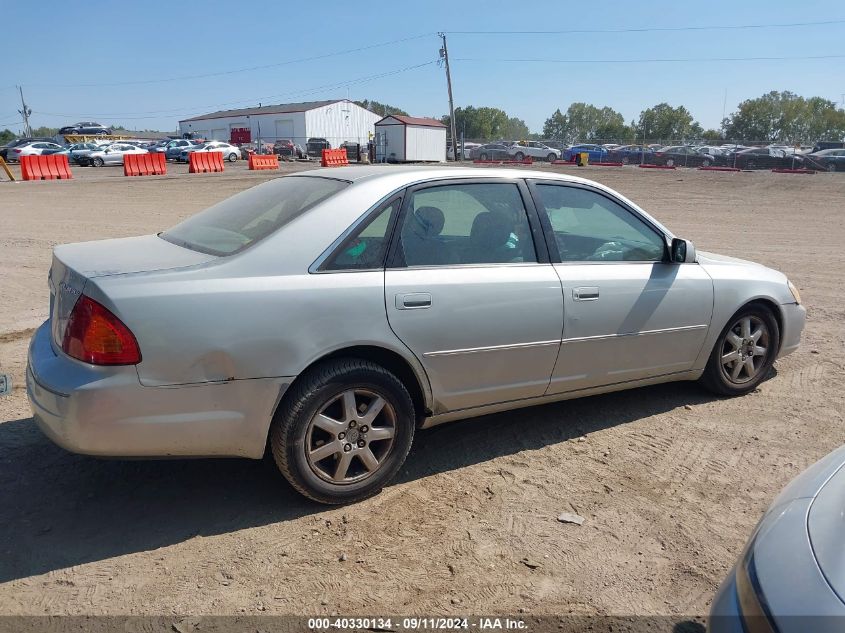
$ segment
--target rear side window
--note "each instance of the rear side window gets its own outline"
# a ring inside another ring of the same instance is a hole
[[[383,268],[390,237],[389,232],[391,218],[398,213],[401,202],[401,198],[388,203],[382,210],[377,213],[355,234],[348,239],[328,262],[322,266],[322,270],[367,270]]]
[[[347,181],[318,177],[288,176],[259,185],[229,198],[191,217],[161,234],[162,238],[172,243],[200,252],[221,256],[231,255],[244,249],[274,232],[309,209],[350,185]]]

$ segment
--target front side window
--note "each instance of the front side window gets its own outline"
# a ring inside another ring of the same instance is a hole
[[[545,214],[551,226],[562,262],[621,261],[663,261],[666,249],[663,236],[621,205],[595,191],[569,186],[538,184],[536,189],[540,199],[540,212]]]
[[[235,195],[193,216],[160,234],[162,238],[175,244],[197,251],[220,256],[229,255],[240,251],[274,232],[300,215],[348,186],[349,182],[327,178],[300,176],[288,176],[264,183]]]
[[[481,184],[452,184],[421,189],[412,193],[399,231],[398,257],[406,266],[426,266],[468,264],[490,264],[536,262],[537,258],[525,208],[517,185],[510,183],[485,183]]]

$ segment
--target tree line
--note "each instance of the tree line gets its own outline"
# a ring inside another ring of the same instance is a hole
[[[541,133],[531,133],[523,121],[498,108],[469,106],[455,109],[457,134],[467,139],[480,140],[513,139],[557,140],[565,143],[582,142],[615,142],[632,143],[656,140],[700,140],[710,142],[739,140],[790,143],[813,143],[819,140],[842,140],[845,136],[845,111],[829,100],[819,97],[803,98],[793,93],[772,91],[766,95],[740,103],[736,111],[722,121],[720,129],[704,129],[685,106],[673,106],[664,102],[643,110],[637,119],[626,123],[622,114],[610,107],[601,107],[581,102],[572,103],[563,113],[559,108],[546,120]],[[449,116],[440,119],[448,128]]]

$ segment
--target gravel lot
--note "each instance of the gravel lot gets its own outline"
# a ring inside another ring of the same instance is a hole
[[[266,462],[242,460],[148,461],[99,460],[68,454],[45,439],[33,424],[23,388],[26,346],[32,331],[47,315],[47,274],[52,246],[59,243],[156,232],[219,200],[276,174],[246,171],[242,162],[222,174],[186,175],[186,166],[171,166],[169,177],[127,179],[119,168],[77,169],[72,182],[0,183],[0,288],[0,371],[12,374],[16,389],[0,405],[0,614],[463,614],[666,614],[681,620],[707,612],[712,597],[763,510],[788,480],[845,440],[845,327],[845,263],[845,178],[840,174],[797,175],[538,166],[585,175],[616,188],[703,249],[760,261],[786,272],[801,290],[809,315],[802,348],[776,365],[776,374],[749,397],[717,400],[693,384],[676,383],[479,418],[420,432],[400,479],[375,498],[351,507],[327,509],[302,500]],[[575,512],[587,518],[582,526],[558,523],[560,512]]]

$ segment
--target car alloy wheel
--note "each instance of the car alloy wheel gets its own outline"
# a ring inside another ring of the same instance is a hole
[[[415,408],[407,389],[401,380],[381,366],[360,358],[338,358],[321,363],[302,374],[284,396],[274,416],[269,433],[269,446],[278,469],[297,491],[313,500],[328,504],[351,503],[375,495],[400,469],[411,447],[416,423]]]
[[[92,163],[94,167],[100,167],[104,166],[104,160],[100,157],[97,157],[93,158]]]
[[[365,480],[377,472],[392,451],[396,428],[396,413],[392,405],[381,395],[368,389],[350,389],[330,399],[311,420],[306,433],[305,444],[306,457],[312,472],[322,479],[335,484],[346,484]]]
[[[525,155],[521,152],[517,152],[514,157],[516,161],[523,161],[525,157]]]
[[[486,153],[482,153],[479,157],[480,160],[484,161],[488,160],[488,156]]]
[[[755,379],[763,367],[769,355],[769,348],[771,343],[769,329],[760,317],[753,315],[744,315],[734,323],[721,340],[721,368],[726,379],[736,384],[743,384]]]
[[[708,167],[712,164],[711,163],[710,159],[705,158],[702,163],[702,166],[704,167]]]
[[[627,156],[623,156],[621,161],[624,165],[628,165],[630,162],[630,158]]]
[[[228,155],[228,161],[231,162],[235,162],[237,159],[237,154],[233,152]]]
[[[835,163],[832,162],[828,164],[826,168],[828,172],[834,172],[836,171],[836,167]]]
[[[764,306],[757,304],[750,304],[736,313],[722,331],[711,353],[701,381],[708,389],[720,395],[729,396],[742,395],[754,390],[765,378],[778,353],[780,338],[778,323],[771,311]]]
[[[547,161],[550,163],[555,162],[553,161],[557,160],[557,156],[553,153],[549,153],[547,157]]]
[[[674,159],[670,159],[672,158],[666,160],[665,165],[669,167],[673,167],[675,164],[675,163]]]

